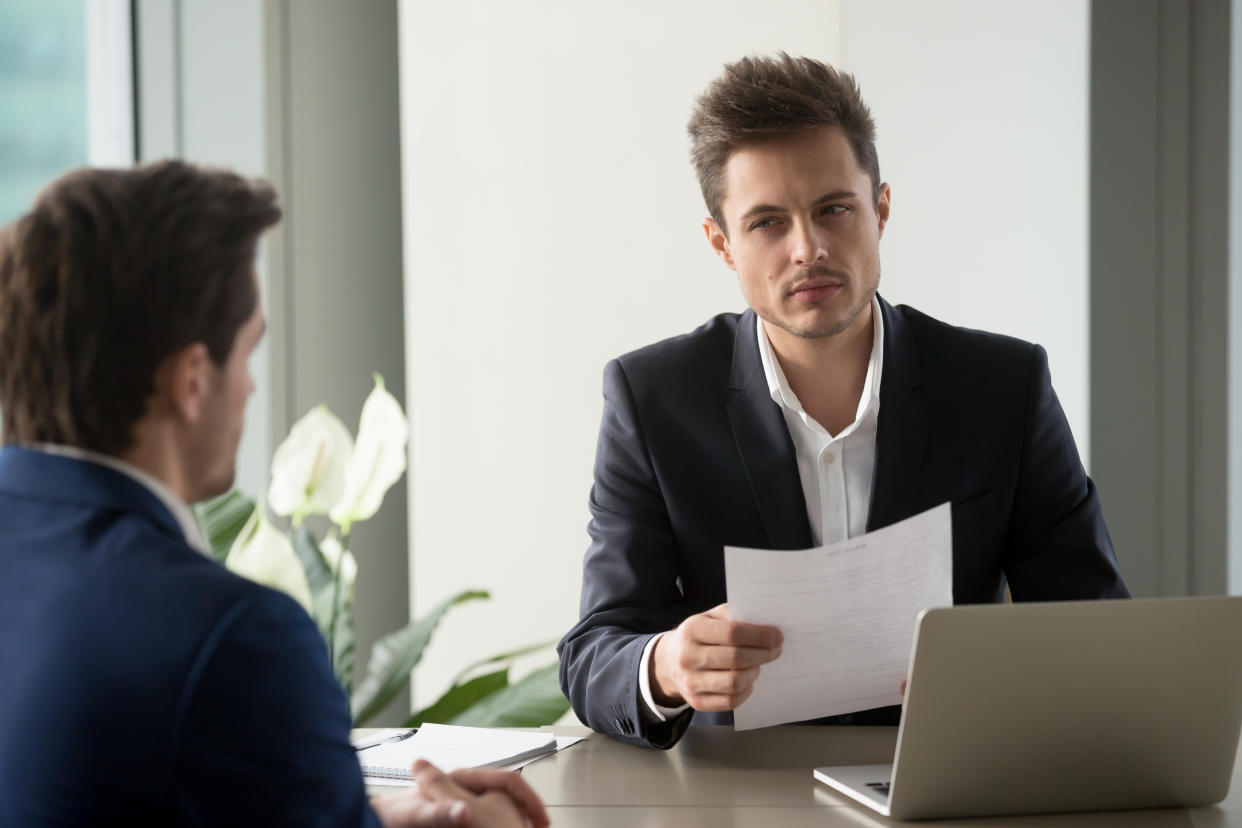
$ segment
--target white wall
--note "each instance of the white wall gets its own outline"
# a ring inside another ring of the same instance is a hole
[[[602,368],[607,359],[643,344],[692,329],[717,312],[744,308],[733,274],[712,256],[698,228],[704,211],[689,162],[685,125],[694,98],[724,62],[751,51],[787,50],[833,61],[837,53],[835,3],[768,2],[757,16],[752,5],[718,0],[677,3],[644,1],[625,4],[460,2],[401,4],[402,122],[406,282],[408,403],[413,423],[410,482],[412,609],[417,615],[452,590],[474,585],[494,591],[491,604],[461,607],[446,622],[416,675],[415,699],[434,697],[464,662],[515,644],[558,638],[576,619],[592,462],[601,406]]]
[[[704,210],[689,163],[684,127],[695,97],[729,59],[781,49],[839,63],[856,73],[878,120],[881,169],[894,188],[893,218],[882,247],[884,294],[955,322],[1018,334],[1048,345],[1056,383],[1079,441],[1086,439],[1086,4],[809,2],[640,2],[608,7],[547,2],[401,3],[400,22],[408,405],[412,418],[410,493],[412,609],[418,615],[451,591],[473,585],[494,591],[490,605],[468,605],[451,613],[416,676],[415,703],[427,702],[468,661],[515,644],[560,637],[576,618],[603,364],[622,352],[693,328],[715,313],[744,307],[733,275],[710,254],[699,227]]]
[[[950,323],[1004,332],[1047,347],[1053,381],[1084,459],[1088,457],[1088,47],[1089,3],[1083,0],[921,2],[917,0],[843,0],[843,65],[856,76],[877,120],[877,142],[882,176],[893,185],[893,209],[881,249],[883,273],[881,291],[888,300],[909,304]]]

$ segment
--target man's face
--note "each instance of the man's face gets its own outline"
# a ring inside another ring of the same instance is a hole
[[[197,456],[192,467],[199,472],[196,482],[198,490],[190,502],[224,493],[232,486],[235,476],[236,456],[242,433],[246,403],[255,386],[249,371],[250,358],[265,332],[265,322],[260,303],[256,300],[255,309],[245,323],[239,328],[227,361],[222,366],[211,362],[208,368],[210,376],[209,390],[201,423],[201,430],[194,442]]]
[[[844,133],[839,127],[826,127],[741,148],[731,154],[725,166],[725,197],[721,206],[728,236],[710,218],[703,224],[711,245],[726,263],[736,271],[746,301],[767,324],[770,336],[815,339],[834,336],[848,329],[856,318],[870,319],[870,303],[880,280],[879,244],[889,212],[889,190],[883,184],[878,205],[873,202],[871,177],[858,165]]]

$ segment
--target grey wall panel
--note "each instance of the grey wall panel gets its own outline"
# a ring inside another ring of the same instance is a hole
[[[341,3],[330,0],[282,1],[285,43],[283,193],[289,216],[286,227],[285,262],[288,371],[285,377],[290,419],[324,402],[356,433],[360,405],[372,387],[372,372],[383,374],[388,389],[405,404],[397,27],[396,2]],[[351,545],[359,562],[356,611],[359,659],[361,663],[376,638],[408,622],[407,494],[404,479],[388,493],[379,515],[356,528]],[[409,709],[405,695],[390,708],[393,718]]]
[[[1225,590],[1228,517],[1227,480],[1228,136],[1229,3],[1225,0],[1095,0],[1092,9],[1091,194],[1091,288],[1092,470],[1099,484],[1124,575],[1136,595],[1211,593]]]
[[[1135,594],[1151,594],[1157,586],[1159,563],[1152,538],[1160,536],[1159,483],[1154,455],[1160,426],[1157,385],[1150,378],[1159,353],[1156,307],[1160,249],[1161,179],[1149,174],[1135,175],[1134,170],[1155,170],[1161,130],[1158,108],[1151,105],[1159,80],[1159,64],[1149,58],[1159,50],[1159,0],[1098,0],[1093,5],[1091,87],[1091,295],[1091,460],[1124,576]]]

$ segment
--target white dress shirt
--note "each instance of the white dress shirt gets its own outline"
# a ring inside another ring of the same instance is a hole
[[[100,464],[131,478],[152,493],[168,510],[182,531],[187,544],[202,554],[208,554],[209,547],[189,506],[177,495],[157,478],[131,464],[111,456],[77,447],[57,444],[36,444],[29,447],[39,451],[72,459]]]
[[[863,389],[854,421],[836,435],[832,435],[819,423],[809,416],[792,390],[774,353],[762,322],[756,317],[756,332],[762,365],[772,399],[780,408],[792,440],[814,545],[826,545],[865,533],[870,504],[883,362],[883,321],[878,299],[872,298],[873,342]],[[661,633],[651,638],[645,646],[639,665],[639,689],[644,702],[658,720],[663,721],[685,710],[688,705],[671,708],[660,706],[654,700],[650,689],[649,660]]]

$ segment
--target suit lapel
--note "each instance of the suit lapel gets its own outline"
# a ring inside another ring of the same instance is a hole
[[[917,509],[917,483],[922,466],[929,430],[929,408],[922,390],[923,376],[917,350],[903,316],[884,300],[880,299],[884,322],[884,350],[871,503],[867,526],[869,531],[889,525],[914,514]]]
[[[781,411],[770,395],[758,350],[755,313],[747,309],[736,327],[730,382],[732,396],[726,411],[772,549],[801,549],[812,545],[809,521],[793,446]]]

